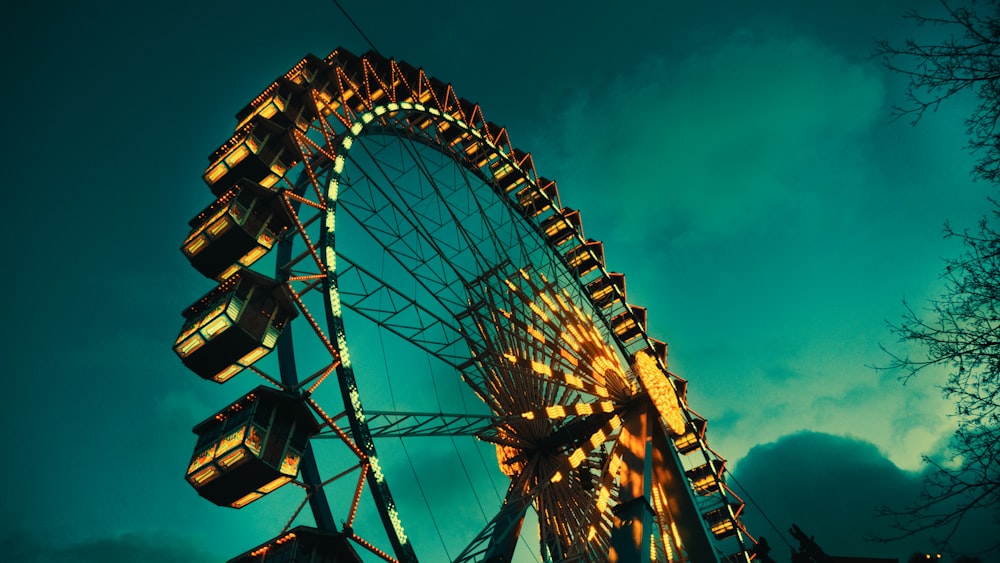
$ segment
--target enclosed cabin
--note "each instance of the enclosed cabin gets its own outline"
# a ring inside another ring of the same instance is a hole
[[[202,177],[216,196],[220,196],[230,189],[241,179],[245,178],[266,188],[271,188],[281,180],[290,168],[296,165],[303,158],[288,128],[261,116],[253,116],[247,124],[237,130],[229,140],[209,157],[211,164]]]
[[[396,101],[396,88],[403,82],[398,74],[394,71],[392,62],[382,57],[375,51],[369,51],[362,57],[363,79],[366,97],[372,107]]]
[[[581,223],[580,212],[575,210],[564,208],[542,221],[540,228],[542,232],[551,246],[556,247],[570,240],[576,235],[580,233]]]
[[[281,191],[275,192],[243,178],[188,223],[193,228],[181,248],[193,266],[205,276],[220,281],[228,278],[242,267],[248,267],[271,250],[279,236],[293,225],[295,220],[281,195]]]
[[[653,338],[649,338],[651,345],[651,352],[654,358],[658,360],[664,367],[667,366],[668,345],[666,342]],[[686,380],[678,378],[678,381],[683,383],[684,388],[686,391]],[[683,396],[680,389],[678,389],[678,396]]]
[[[463,157],[463,150],[459,144],[467,144],[474,141],[469,129],[455,122],[440,119],[435,122],[435,128],[438,139],[442,145],[452,150],[460,161]],[[425,121],[417,119],[418,125],[423,125],[426,129]],[[428,113],[427,116],[433,116]]]
[[[514,148],[514,160],[521,163],[515,173],[507,174],[501,177],[496,178],[498,189],[503,193],[507,193],[518,192],[530,185],[530,179],[529,172],[533,172],[533,168],[528,168],[531,166],[530,155]],[[544,178],[538,178],[538,186],[544,186],[553,182]]]
[[[238,122],[237,129],[245,125],[253,118],[259,116],[267,119],[286,129],[294,128],[305,131],[311,122],[318,118],[315,105],[312,101],[306,84],[299,84],[284,75],[272,84],[235,115]]]
[[[201,377],[221,383],[229,379],[273,350],[278,338],[289,321],[297,315],[297,309],[283,286],[274,280],[250,270],[243,269],[238,271],[183,312],[186,321],[175,342],[174,349],[185,365]]]
[[[612,328],[616,336],[623,342],[628,342],[642,335],[646,324],[647,314],[646,308],[633,305],[629,305],[631,311],[627,310],[611,319]]]
[[[471,127],[478,129],[483,139],[480,143],[473,138],[469,140],[471,144],[464,145],[464,151],[468,160],[475,168],[479,168],[490,177],[496,178],[504,176],[503,172],[509,164],[508,158],[503,153],[504,148],[499,140],[506,133],[502,127],[493,123],[487,122],[479,127],[474,123],[470,123]],[[502,132],[494,138],[491,132]]]
[[[707,422],[704,418],[696,416],[692,411],[688,410],[694,418],[688,423],[685,433],[674,438],[675,446],[680,454],[689,454],[699,449],[704,441]]]
[[[570,249],[565,254],[566,262],[570,270],[575,273],[578,277],[582,277],[592,272],[599,267],[604,265],[604,256],[603,243],[599,241],[588,240]]]
[[[198,494],[217,505],[240,508],[289,482],[297,476],[301,458],[305,451],[310,437],[319,432],[319,426],[300,397],[264,386],[260,386],[193,428],[198,440],[186,474],[187,481],[197,490]]]
[[[304,526],[298,526],[238,556],[227,561],[227,563],[273,563],[286,562],[309,563],[361,563],[362,560],[343,533]]]
[[[490,154],[497,155],[496,151],[492,150],[481,135],[472,134],[471,131],[478,131],[471,127],[468,134],[461,136],[459,142],[452,145],[469,167],[481,170],[486,163],[488,163]],[[487,171],[483,173],[488,177],[492,177],[492,174]]]
[[[483,137],[484,141],[478,144],[478,150],[470,152],[470,147],[466,147],[466,153],[473,165],[482,170],[491,177],[498,179],[503,177],[513,167],[504,151],[509,149],[509,141],[507,140],[505,128],[487,121],[479,130]]]
[[[546,211],[553,207],[553,203],[559,199],[557,185],[554,181],[547,181],[543,184],[541,180],[538,186],[530,185],[519,190],[516,194],[519,209],[523,216],[529,219],[534,219]],[[518,171],[518,173],[523,175],[523,172]]]
[[[713,535],[720,540],[730,537],[736,534],[737,528],[737,519],[744,505],[740,502],[725,505],[707,512],[703,515]]]
[[[618,273],[610,273],[606,276],[602,276],[587,284],[587,289],[592,303],[600,309],[605,309],[616,303],[619,299],[623,299],[626,294],[626,286],[624,274]]]
[[[443,145],[451,148],[467,131],[462,127],[452,124],[442,130],[434,118],[432,114],[426,111],[413,110],[406,113],[406,122],[408,126],[415,133],[427,130],[432,125],[436,126],[437,133]]]
[[[349,112],[359,112],[365,109],[362,99],[362,93],[355,90],[356,85],[363,84],[363,68],[361,58],[342,48],[338,48],[324,59],[326,63],[331,69],[328,75],[318,78],[313,84],[318,107],[322,115],[327,116],[337,113],[345,115]]]
[[[715,493],[719,491],[721,487],[723,473],[725,469],[725,460],[719,459],[712,459],[707,463],[688,470],[685,472],[690,481],[694,492],[700,495],[707,495]]]

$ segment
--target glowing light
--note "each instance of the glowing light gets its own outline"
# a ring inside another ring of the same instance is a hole
[[[528,334],[535,338],[537,340],[542,343],[546,343],[546,338],[544,334],[539,330],[534,327],[528,324],[527,329]]]
[[[250,266],[259,259],[266,253],[267,250],[268,249],[262,246],[258,246],[252,249],[239,260],[239,264],[246,266]]]
[[[378,482],[384,482],[384,475],[381,468],[379,461],[376,457],[369,457],[368,460],[373,472],[373,474]]]
[[[259,182],[261,186],[266,187],[264,188],[269,188],[275,185],[281,178],[277,175],[273,173],[269,174],[263,179]]]
[[[648,393],[655,407],[671,432],[676,436],[684,435],[686,428],[686,421],[674,388],[648,351],[642,350],[635,355],[633,370],[638,376],[644,388]]]
[[[553,313],[559,313],[559,309],[554,302],[549,296],[544,293],[539,293],[538,296]]]
[[[247,459],[247,451],[242,447],[227,454],[218,460],[219,465],[228,468],[235,466]]]
[[[203,334],[210,340],[220,333],[224,331],[232,325],[232,321],[225,315],[219,315],[219,316],[206,325],[202,331]]]
[[[227,171],[226,167],[221,163],[219,163],[213,167],[206,173],[205,177],[209,184],[213,184],[217,182]]]
[[[230,505],[234,508],[240,508],[264,496],[260,493],[255,491],[248,494],[236,501]]]
[[[258,491],[263,494],[266,494],[272,492],[288,483],[291,479],[286,476],[276,478],[269,483],[259,488]]]
[[[611,456],[606,475],[613,478],[617,477],[623,458],[621,453],[616,453]],[[607,510],[608,501],[610,498],[610,489],[607,485],[603,485],[598,495],[597,502],[598,513],[603,513]]]
[[[239,366],[248,367],[265,355],[269,353],[270,350],[262,346],[260,346],[245,355],[237,362]]]
[[[213,445],[194,456],[187,472],[189,474],[205,465],[214,459],[216,449],[216,445],[214,443]]]
[[[195,255],[207,245],[207,239],[203,236],[199,235],[195,235],[184,245],[183,249],[186,255],[190,257]]]
[[[226,315],[232,319],[237,320],[242,309],[243,302],[238,299],[233,298],[227,306],[226,311]]]
[[[559,405],[554,406],[546,407],[545,412],[546,416],[551,419],[557,419],[562,418],[566,416],[566,410],[565,406]]]
[[[680,533],[675,520],[671,520],[670,525],[670,531],[674,539],[675,545],[680,546],[684,545],[681,543]]]
[[[531,361],[531,369],[540,375],[547,377],[552,377],[552,371],[551,367],[545,364],[535,361]]]
[[[389,506],[388,509],[390,520],[396,533],[397,537],[401,543],[406,543],[408,540],[397,512],[393,506]]]
[[[550,322],[548,315],[536,304],[534,302],[530,302],[529,307],[534,313],[546,323]]]
[[[280,334],[279,330],[272,325],[268,327],[266,332],[264,336],[263,343],[264,347],[270,350],[274,347]]]
[[[195,486],[198,487],[202,486],[219,476],[219,472],[217,468],[213,466],[209,466],[191,476],[190,479]]]
[[[230,167],[234,166],[251,153],[250,152],[245,145],[238,145],[231,153],[225,157],[226,164]]]
[[[575,387],[583,387],[584,383],[582,379],[572,374],[567,373],[564,377],[564,381],[569,385]]]
[[[262,442],[262,438],[260,432],[256,426],[250,426],[244,443],[247,447],[254,455],[259,456],[261,452]]]
[[[218,452],[221,454],[227,452],[234,447],[241,444],[243,441],[246,427],[242,427],[224,437],[219,443]]]
[[[364,417],[363,412],[361,406],[360,397],[358,392],[356,388],[352,388],[349,394],[351,402],[352,407],[354,411],[360,422],[364,422]]]
[[[297,475],[299,463],[301,459],[299,455],[293,452],[287,452],[281,464],[279,471],[286,475],[293,476]]]
[[[176,349],[178,354],[183,358],[188,356],[203,345],[206,341],[200,336],[196,334],[190,337],[179,346]]]
[[[214,381],[221,383],[226,381],[242,371],[243,367],[237,364],[233,364],[216,374],[213,378]]]
[[[566,350],[562,348],[559,349],[560,356],[574,367],[578,367],[580,361],[572,355]]]
[[[694,450],[698,444],[698,436],[693,432],[688,432],[675,438],[675,447],[682,453],[687,453]]]

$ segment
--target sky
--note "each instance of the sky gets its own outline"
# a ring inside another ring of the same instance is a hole
[[[794,521],[833,554],[901,557],[929,547],[926,537],[884,546],[863,541],[886,526],[872,515],[877,504],[905,505],[919,488],[923,454],[938,458],[952,429],[949,406],[935,389],[944,373],[930,373],[904,386],[894,374],[869,367],[888,363],[881,346],[899,349],[885,322],[900,318],[904,299],[918,308],[941,292],[942,258],[959,253],[957,242],[942,239],[942,226],[971,227],[988,209],[989,185],[971,182],[962,121],[971,101],[959,98],[916,125],[891,119],[892,107],[903,102],[904,82],[870,57],[875,37],[898,41],[920,31],[901,16],[911,8],[933,12],[936,2],[911,0],[862,1],[638,2],[625,7],[593,2],[422,3],[341,1],[380,52],[423,68],[482,106],[488,120],[506,125],[513,145],[531,152],[539,174],[558,181],[563,205],[581,210],[587,236],[604,241],[608,269],[627,274],[629,301],[648,308],[650,336],[669,342],[671,370],[689,381],[688,404],[709,420],[709,439],[752,499],[746,519],[752,533],[767,536],[778,558],[788,553],[780,537]],[[211,1],[162,3],[22,3],[9,7],[2,23],[4,128],[9,244],[2,283],[9,313],[2,329],[8,402],[0,417],[19,462],[4,464],[0,547],[18,561],[221,561],[276,535],[287,517],[262,509],[235,515],[201,500],[182,479],[194,443],[189,430],[240,392],[206,383],[185,370],[170,348],[181,324],[180,310],[210,288],[178,251],[190,218],[211,201],[200,179],[208,155],[229,135],[236,111],[307,52],[323,56],[340,45],[360,55],[370,47],[330,1],[308,0],[285,4]],[[462,513],[440,483],[426,483],[444,518]],[[996,523],[983,522],[969,535],[995,533]]]

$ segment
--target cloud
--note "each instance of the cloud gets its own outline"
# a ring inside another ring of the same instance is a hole
[[[903,560],[912,552],[932,549],[931,534],[925,534],[902,541],[883,544],[866,541],[867,536],[893,536],[887,520],[876,516],[876,510],[883,505],[899,509],[914,503],[920,491],[923,473],[902,470],[894,464],[874,445],[866,441],[814,432],[799,432],[753,448],[734,470],[738,494],[748,491],[744,497],[748,504],[745,521],[752,534],[765,536],[777,555],[784,551],[783,543],[766,518],[775,524],[783,537],[792,542],[787,530],[794,522],[815,539],[827,554],[849,556],[898,557]],[[987,515],[973,515],[953,545],[958,550],[975,548],[977,538],[990,538],[995,532],[995,522]]]
[[[565,110],[556,129],[565,133],[555,142],[565,153],[557,164],[559,181],[590,192],[591,198],[620,198],[624,192],[633,205],[592,207],[600,220],[611,219],[623,230],[617,236],[632,240],[636,236],[730,236],[775,221],[796,223],[802,212],[821,213],[831,198],[860,183],[856,164],[864,158],[857,141],[884,116],[884,86],[870,66],[852,62],[829,47],[805,36],[742,33],[707,51],[674,63],[650,56],[641,60],[598,94],[579,98]]]
[[[133,563],[137,562],[150,563],[215,563],[219,559],[218,555],[210,554],[182,539],[159,534],[129,533],[114,536],[100,537],[67,544],[54,542],[52,537],[40,537],[34,534],[22,533],[8,533],[0,537],[0,550],[7,560],[22,563]]]

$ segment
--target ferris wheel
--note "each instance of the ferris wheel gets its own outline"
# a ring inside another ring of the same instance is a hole
[[[485,120],[482,109],[424,71],[372,52],[359,56],[339,48],[325,58],[306,56],[239,111],[234,134],[210,156],[204,179],[216,199],[192,220],[182,250],[197,270],[218,284],[187,309],[174,349],[186,367],[205,379],[238,387],[235,400],[194,428],[197,440],[185,477],[199,494],[219,506],[241,509],[276,502],[290,513],[274,519],[277,535],[229,561],[306,561],[388,560],[510,561],[522,550],[543,561],[751,561],[754,542],[740,523],[743,503],[724,483],[725,460],[706,444],[706,421],[686,404],[686,381],[667,370],[666,344],[646,335],[646,309],[627,302],[624,275],[607,271],[602,244],[584,236],[580,213],[562,205],[556,183],[537,175],[531,155],[512,146],[505,129]],[[424,515],[407,512],[407,504],[435,505],[412,468],[422,453],[434,457],[433,474],[458,466],[476,499]],[[410,531],[435,527],[444,549],[429,556]],[[488,480],[500,493],[484,501],[471,465],[491,470]],[[522,532],[525,522],[537,522],[537,533]]]

